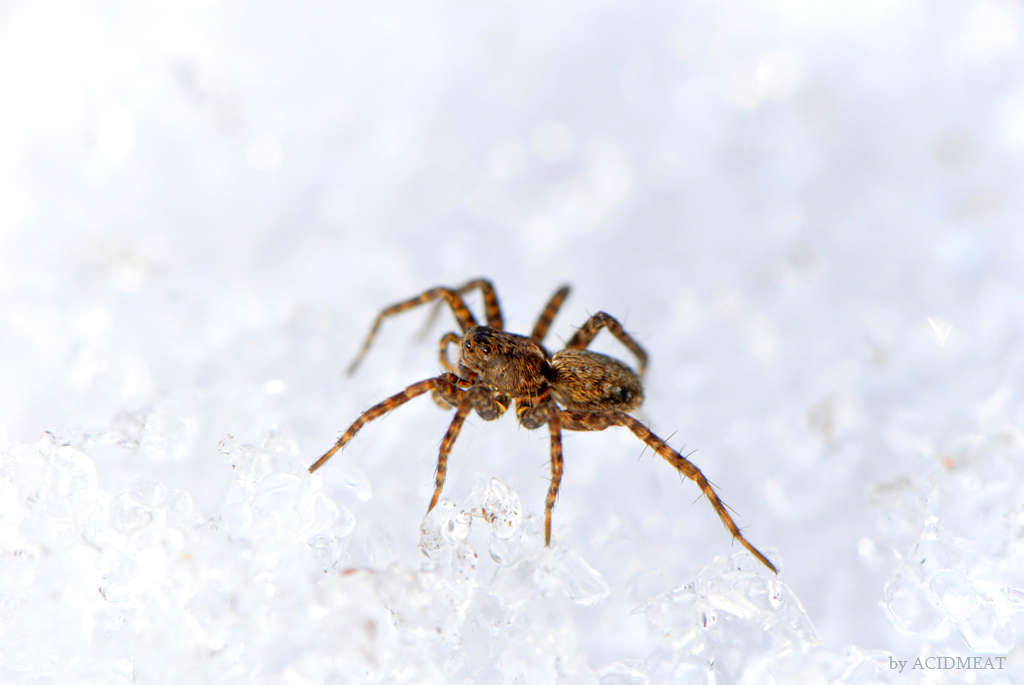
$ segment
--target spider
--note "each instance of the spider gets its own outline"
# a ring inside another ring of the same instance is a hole
[[[603,312],[592,315],[560,351],[551,354],[541,345],[552,321],[570,292],[567,285],[557,290],[548,302],[528,337],[504,331],[502,314],[492,283],[484,279],[475,279],[458,288],[437,287],[380,311],[361,349],[347,370],[351,376],[365,357],[384,319],[429,302],[447,303],[463,333],[448,332],[439,342],[440,361],[445,373],[413,384],[364,411],[324,455],[308,468],[312,474],[352,440],[363,426],[428,391],[443,408],[455,408],[455,414],[441,443],[436,472],[435,488],[427,513],[436,506],[446,479],[448,457],[467,417],[474,410],[483,420],[492,421],[502,416],[514,401],[518,422],[530,431],[547,425],[550,435],[551,480],[545,504],[545,545],[550,545],[552,512],[563,473],[561,430],[598,431],[615,426],[625,427],[701,489],[728,530],[758,560],[777,574],[775,566],[745,538],[719,497],[700,469],[628,413],[639,408],[644,397],[641,381],[648,355],[615,318]],[[611,357],[585,349],[601,329],[606,329],[637,357],[638,371]],[[462,297],[475,289],[482,294],[487,325],[479,325]],[[447,352],[453,343],[460,347],[457,367],[451,363]]]

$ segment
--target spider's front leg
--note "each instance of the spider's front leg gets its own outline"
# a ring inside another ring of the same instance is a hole
[[[503,330],[503,319],[501,311],[493,285],[488,279],[475,279],[456,289],[455,293],[460,296],[474,289],[479,289],[483,298],[485,310],[485,316],[488,322],[488,326],[499,330]],[[434,306],[424,324],[419,339],[425,338],[440,312],[442,306],[439,301]]]
[[[452,407],[459,403],[459,395],[465,392],[461,388],[467,382],[453,374],[447,373],[438,377],[424,380],[409,386],[403,391],[392,396],[364,411],[342,435],[331,449],[308,468],[312,474],[337,452],[345,447],[365,424],[389,412],[414,398],[427,392],[432,392],[437,396],[444,397]]]
[[[460,328],[464,331],[471,326],[476,326],[476,320],[465,304],[459,291],[444,287],[438,287],[427,291],[416,297],[398,303],[386,308],[379,313],[362,347],[356,357],[347,369],[349,375],[353,374],[368,351],[384,319],[398,314],[431,301],[442,300],[449,305],[459,324]],[[493,288],[490,293],[493,299]],[[492,312],[488,311],[489,317]]]
[[[462,338],[454,332],[449,332],[439,341],[439,358],[441,366],[451,375],[459,379],[460,386],[464,389],[470,387],[476,381],[476,376],[473,372],[459,374],[455,366],[451,362],[448,356],[448,348],[450,344],[461,345]],[[451,402],[449,397],[444,396],[438,389],[431,393],[435,401],[442,409],[455,408],[461,400],[457,398]]]
[[[522,426],[531,430],[538,428],[546,423],[549,427],[551,460],[551,479],[545,505],[545,545],[550,547],[552,513],[559,489],[564,467],[561,435],[562,421],[562,413],[556,403],[550,390],[546,390],[539,397],[530,399],[521,398],[517,400],[516,406],[517,418]]]
[[[670,446],[634,417],[619,411],[611,410],[603,412],[562,411],[562,424],[567,430],[582,431],[598,431],[613,426],[622,426],[627,428],[676,468],[680,473],[696,483],[713,507],[725,526],[746,549],[774,573],[778,573],[775,566],[745,538],[716,492],[699,468]]]
[[[448,355],[448,348],[453,343],[457,346],[461,345],[462,337],[452,331],[443,336],[439,343],[439,358],[441,366],[450,373],[456,374],[456,368],[452,364]]]
[[[456,407],[456,412],[442,441],[439,453],[435,476],[435,490],[428,508],[428,513],[436,506],[446,480],[447,464],[450,453],[468,415],[471,411],[475,411],[485,420],[494,420],[500,417],[507,409],[511,402],[509,396],[483,384],[474,384],[457,397],[443,396],[446,402]]]
[[[483,300],[485,311],[485,317],[488,322],[488,326],[499,330],[503,330],[503,319],[500,306],[492,283],[486,279],[475,279],[456,289],[456,293],[461,296],[475,289],[480,290]],[[440,306],[439,302],[429,316],[431,322],[436,316]]]

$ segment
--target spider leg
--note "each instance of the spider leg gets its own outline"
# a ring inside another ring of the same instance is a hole
[[[563,286],[557,291],[553,295],[545,307],[532,332],[531,337],[537,343],[541,344],[552,322],[570,291],[569,286]]]
[[[517,398],[516,403],[517,418],[523,427],[533,431],[546,423],[549,427],[551,459],[551,480],[545,504],[545,545],[550,546],[552,512],[558,493],[564,468],[561,434],[563,412],[558,408],[549,390],[534,398]]]
[[[479,289],[483,298],[485,310],[485,315],[488,322],[488,326],[499,330],[503,330],[503,318],[499,303],[492,283],[486,279],[476,279],[467,283],[456,290],[460,296],[474,289]]]
[[[627,333],[616,319],[604,312],[598,312],[589,319],[574,335],[566,345],[566,349],[585,349],[602,328],[606,328],[625,346],[636,356],[639,362],[639,375],[643,375],[647,361],[647,354],[639,344]]]
[[[448,346],[453,343],[457,345],[461,344],[462,338],[457,334],[453,332],[449,332],[443,336],[439,343],[440,361],[443,368],[447,371],[454,374],[456,373],[456,368],[452,365],[448,356]]]
[[[776,574],[778,573],[775,566],[745,538],[711,484],[707,480],[699,468],[671,447],[639,421],[628,414],[613,410],[605,412],[585,412],[561,411],[562,426],[567,430],[586,431],[599,431],[611,426],[622,426],[628,428],[640,439],[676,468],[680,473],[696,483],[713,507],[725,526],[740,543],[756,558]]]
[[[545,503],[545,545],[550,547],[552,513],[559,489],[563,471],[563,460],[561,434],[561,412],[553,400],[546,404],[548,408],[548,424],[550,435],[551,463],[551,479]]]
[[[309,472],[313,473],[337,452],[345,447],[365,424],[389,412],[414,398],[427,392],[433,391],[438,396],[445,398],[452,407],[459,403],[459,395],[463,394],[460,385],[463,381],[452,374],[444,374],[438,377],[425,380],[412,384],[404,390],[382,401],[363,412],[338,440],[333,447],[308,468]]]
[[[466,305],[458,291],[444,287],[439,287],[427,291],[416,297],[400,302],[385,309],[378,315],[360,351],[348,368],[347,372],[350,376],[356,369],[369,349],[384,319],[408,310],[425,303],[440,299],[444,300],[451,308],[462,330],[465,331],[468,327],[476,325],[476,321]]]
[[[457,375],[450,373],[446,374],[451,380],[451,386],[441,386],[432,390],[431,393],[432,398],[441,409],[446,410],[458,407],[462,395],[455,388],[465,390],[473,386],[476,382],[475,375],[468,378],[463,378]]]
[[[480,289],[483,298],[486,318],[490,327],[503,331],[503,320],[501,311],[493,285],[488,279],[475,279],[456,289],[455,292],[460,296],[474,289]],[[437,303],[431,310],[420,334],[420,338],[424,338],[436,319],[441,308],[441,303]]]
[[[428,508],[428,513],[436,506],[445,482],[449,455],[469,413],[475,409],[486,421],[498,418],[508,406],[508,397],[495,391],[488,386],[477,384],[463,392],[458,402],[454,404],[456,412],[442,441],[439,453],[435,476],[435,490]]]

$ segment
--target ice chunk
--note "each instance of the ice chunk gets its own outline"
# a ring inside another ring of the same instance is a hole
[[[560,579],[567,595],[575,602],[582,605],[590,605],[598,602],[606,598],[609,592],[609,585],[600,573],[577,554],[573,552],[560,552],[556,550],[557,559],[554,564],[554,572]]]
[[[928,595],[927,589],[919,576],[908,569],[906,572],[892,576],[885,585],[883,597],[883,605],[892,624],[902,631],[912,634],[921,634],[930,635],[943,624],[944,618],[941,612],[936,609]]]
[[[517,493],[510,489],[497,479],[492,478],[487,481],[486,487],[482,494],[482,502],[480,508],[482,516],[491,527],[494,535],[499,538],[507,540],[517,533],[520,524],[521,514],[521,503]]]
[[[992,654],[1008,654],[1015,646],[1015,629],[1012,622],[1012,617],[1005,612],[999,610],[993,602],[980,602],[968,616],[957,624],[958,630],[964,641],[970,649],[976,652]]]
[[[701,572],[694,582],[653,599],[639,609],[663,637],[662,646],[648,657],[645,665],[652,682],[764,682],[773,677],[799,682],[816,682],[841,675],[853,659],[841,659],[823,648],[820,640],[800,602],[788,587],[760,566],[749,563],[749,554],[737,551],[731,558],[718,557]]]

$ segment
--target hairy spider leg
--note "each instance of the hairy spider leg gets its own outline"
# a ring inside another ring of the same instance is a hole
[[[698,467],[684,457],[632,416],[615,410],[604,412],[579,412],[561,411],[562,427],[567,430],[582,431],[599,431],[612,426],[622,426],[628,428],[638,437],[678,470],[683,475],[695,482],[712,505],[725,526],[740,543],[756,558],[774,573],[778,573],[776,567],[744,537],[716,492]]]
[[[551,466],[551,479],[545,503],[545,545],[550,547],[552,511],[558,494],[563,472],[563,461],[561,431],[561,412],[552,399],[546,403],[550,436]]]
[[[528,430],[537,429],[546,423],[549,427],[551,459],[551,479],[545,505],[545,545],[550,546],[552,512],[558,493],[564,468],[561,432],[561,423],[562,413],[555,402],[550,387],[535,398],[516,398],[516,412],[519,423]]]
[[[464,392],[456,406],[456,412],[441,443],[435,475],[435,490],[428,508],[428,513],[436,506],[442,491],[446,479],[448,458],[469,413],[474,410],[485,420],[494,420],[500,417],[508,407],[510,400],[507,395],[498,393],[488,386],[477,383]]]
[[[570,291],[569,286],[563,286],[553,294],[536,323],[532,332],[531,337],[536,343],[542,343],[554,318],[557,314]]]
[[[490,327],[503,331],[503,321],[502,314],[493,284],[488,279],[475,279],[456,289],[456,293],[461,296],[474,289],[479,289],[482,295],[485,309],[485,315]],[[436,320],[441,308],[441,303],[437,302],[431,310],[419,336],[422,341]]]
[[[616,319],[602,311],[593,315],[576,332],[566,345],[566,349],[586,349],[595,336],[602,328],[606,328],[625,346],[636,356],[639,362],[639,375],[643,375],[647,362],[647,354],[639,344],[627,333]]]
[[[483,299],[485,310],[485,315],[489,326],[499,330],[503,330],[503,319],[501,309],[492,283],[486,279],[475,279],[458,288],[456,291],[460,296],[474,289],[479,289]]]
[[[449,332],[443,336],[439,343],[440,363],[445,370],[451,373],[456,373],[456,368],[452,365],[448,356],[448,346],[453,343],[458,346],[461,345],[462,339],[459,335],[453,332]]]
[[[385,308],[377,317],[360,351],[348,368],[347,374],[353,374],[368,351],[384,319],[408,310],[425,303],[440,299],[444,300],[450,307],[463,331],[478,324],[458,292],[450,288],[439,287],[427,291],[418,296]]]
[[[436,397],[442,398],[451,406],[458,406],[464,392],[462,388],[467,382],[452,374],[447,373],[435,378],[428,379],[412,384],[402,391],[382,401],[363,412],[342,435],[331,449],[308,468],[312,474],[337,452],[345,447],[365,424],[391,411],[418,396],[432,391]]]

